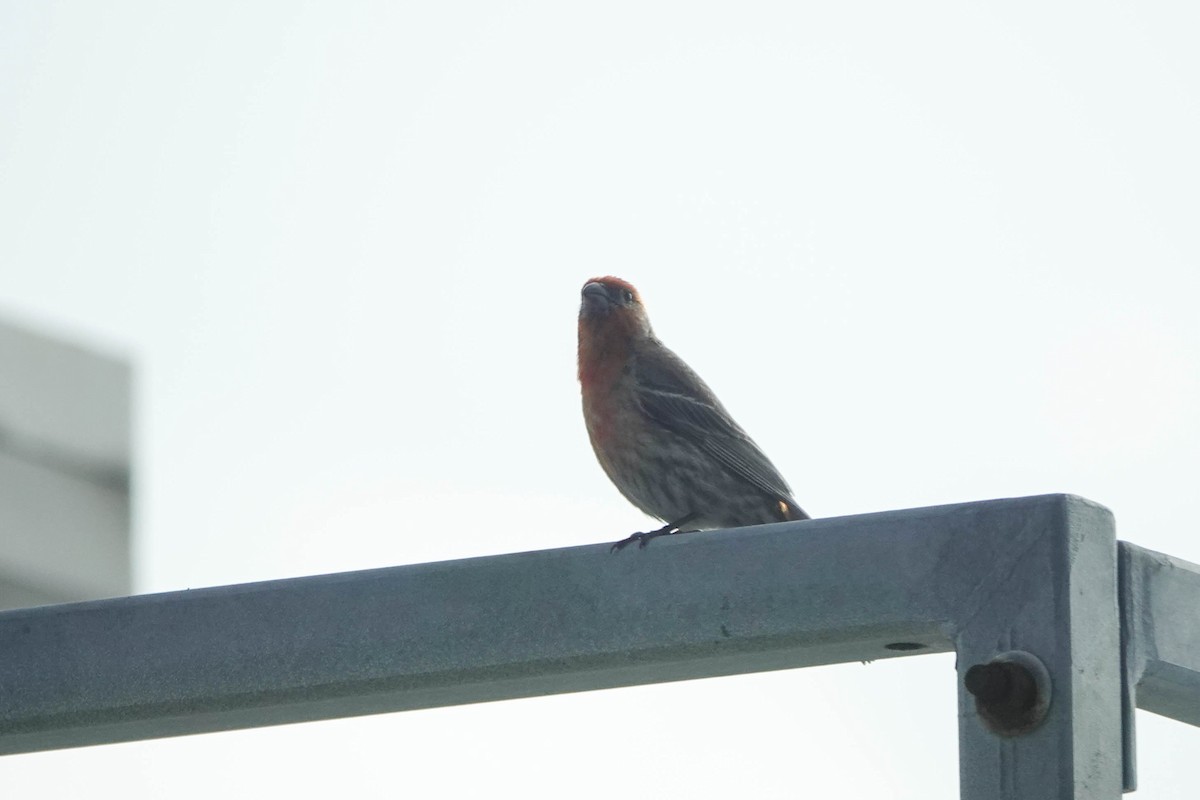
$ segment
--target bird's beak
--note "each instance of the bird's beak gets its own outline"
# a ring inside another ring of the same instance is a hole
[[[602,284],[595,282],[590,282],[583,287],[582,292],[582,311],[593,313],[607,311],[611,301],[606,289]]]
[[[586,298],[590,296],[594,296],[607,301],[608,297],[606,290],[602,284],[595,282],[590,282],[582,288],[582,295]]]

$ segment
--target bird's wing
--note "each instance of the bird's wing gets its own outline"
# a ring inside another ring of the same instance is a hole
[[[697,445],[734,473],[770,495],[795,505],[787,483],[757,445],[728,414],[709,388],[681,359],[668,349],[660,346],[651,352],[640,354],[634,363],[634,376],[639,398],[646,413],[659,424]]]

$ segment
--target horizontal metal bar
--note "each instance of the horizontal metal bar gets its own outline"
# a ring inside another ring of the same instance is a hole
[[[1200,725],[1200,566],[1122,541],[1119,548],[1122,579],[1122,607],[1127,685],[1133,688],[1133,699],[1137,707],[1193,725]]]
[[[903,655],[912,651],[886,649],[890,643],[915,643],[925,652],[948,651],[955,609],[975,582],[941,563],[959,536],[990,516],[999,524],[1012,515],[1011,503],[995,502],[692,534],[656,541],[649,548],[610,553],[607,544],[11,611],[0,616],[0,751],[9,753],[396,710]]]
[[[564,692],[960,649],[961,658],[986,659],[1001,645],[1028,647],[1047,664],[1058,697],[1042,730],[1018,743],[998,740],[963,706],[963,787],[976,786],[989,774],[1004,774],[1010,786],[1043,786],[1042,796],[1065,797],[1078,783],[1100,798],[1119,788],[1100,752],[1119,740],[1118,721],[1102,698],[1116,695],[1116,617],[1111,516],[1078,497],[1050,496],[967,504],[689,534],[613,554],[606,544],[13,611],[0,616],[0,752],[11,753]],[[973,788],[965,797],[992,797]]]

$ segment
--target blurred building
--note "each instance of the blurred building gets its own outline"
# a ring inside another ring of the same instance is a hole
[[[130,594],[131,588],[130,483],[131,366],[126,362],[90,351],[82,345],[0,321],[0,609]]]

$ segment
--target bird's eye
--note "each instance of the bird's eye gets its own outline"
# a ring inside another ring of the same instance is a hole
[[[633,302],[634,296],[632,292],[628,290],[624,290],[622,295],[624,302],[628,304]]]

